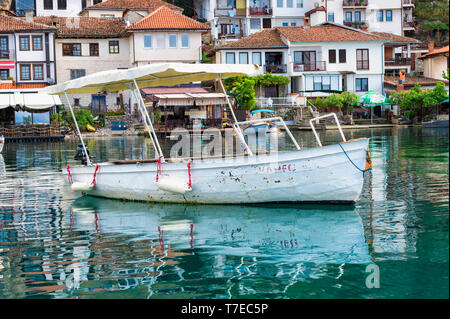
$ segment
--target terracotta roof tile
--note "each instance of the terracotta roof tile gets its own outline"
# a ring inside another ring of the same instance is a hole
[[[57,30],[57,37],[60,38],[115,38],[123,36],[126,31],[126,26],[124,22],[121,18],[109,18],[87,17],[63,18],[65,17],[34,17],[34,21],[40,23],[48,25],[52,25],[56,22]]]
[[[368,41],[381,40],[380,38],[372,34],[336,24],[327,23],[325,24],[308,27],[277,27],[276,29],[287,39],[292,42],[326,42],[349,41]]]
[[[177,6],[167,2],[160,0],[107,0],[94,5],[87,8],[88,9],[124,9],[122,10],[131,9],[143,9],[143,10],[147,9],[151,12],[157,9],[162,5],[166,6],[173,9],[183,11],[183,9]]]
[[[383,40],[387,40],[392,42],[411,43],[420,43],[422,42],[418,40],[410,37],[401,36],[389,33],[381,32],[370,32],[373,34],[379,37]]]
[[[325,7],[321,6],[320,7],[314,8],[310,10],[305,13],[305,16],[308,17],[313,13],[317,12],[322,11],[326,12],[327,11]]]
[[[274,28],[270,29],[264,29],[258,32],[252,34],[248,36],[232,42],[220,47],[219,49],[247,48],[286,48],[288,47],[286,43],[281,40],[280,34],[278,30]]]
[[[5,33],[13,31],[30,31],[53,30],[57,30],[54,27],[47,25],[34,22],[29,22],[24,18],[20,18],[2,15],[0,15],[0,33]]]
[[[136,22],[127,28],[129,30],[177,30],[181,29],[196,30],[209,30],[210,26],[206,24],[199,22],[173,10],[165,6],[161,6],[156,10],[151,13],[147,16],[140,20]]]
[[[435,55],[439,55],[447,53],[448,55],[449,51],[449,45],[446,46],[438,49],[436,49],[434,50],[425,54],[419,57],[419,59],[428,58]]]

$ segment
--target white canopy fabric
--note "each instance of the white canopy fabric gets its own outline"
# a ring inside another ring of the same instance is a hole
[[[185,93],[182,94],[155,94],[154,97],[158,98],[161,105],[174,106],[190,106],[194,104],[194,100],[197,106],[204,105],[222,105],[227,104],[225,94],[221,93],[205,93],[199,94]]]
[[[225,64],[195,64],[173,63],[159,63],[123,70],[112,70],[95,73],[87,76],[44,88],[43,91],[49,94],[76,94],[94,94],[102,91],[115,92],[130,89],[130,86],[135,78],[139,88],[163,86],[172,86],[184,83],[213,80],[217,79],[219,75],[223,78],[247,74],[248,75],[255,74],[259,69],[258,65],[244,64],[237,65]]]
[[[35,110],[37,111],[49,109],[57,105],[63,105],[58,95],[49,95],[36,90],[32,91],[18,90],[0,90],[0,109],[11,107],[17,107],[31,111]]]

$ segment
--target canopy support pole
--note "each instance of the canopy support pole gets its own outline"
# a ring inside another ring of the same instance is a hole
[[[133,81],[135,88],[133,91],[136,99],[137,99],[140,111],[143,116],[145,126],[148,132],[155,149],[155,153],[159,159],[160,156],[161,158],[161,162],[164,162],[164,156],[162,151],[157,137],[155,132],[150,118],[145,106],[145,103],[140,92],[139,88],[135,79],[133,79]]]
[[[82,144],[84,153],[86,156],[86,162],[87,166],[91,165],[91,162],[84,142],[75,116],[70,102],[69,98],[67,94],[67,91],[64,91],[65,96],[68,103],[69,108],[75,124],[80,140]]]
[[[233,127],[240,141],[245,147],[250,156],[254,155],[253,153],[245,141],[245,139],[239,125],[228,96],[223,84],[221,74],[218,74],[218,80],[223,91],[225,95],[226,100],[233,118],[234,123]]]

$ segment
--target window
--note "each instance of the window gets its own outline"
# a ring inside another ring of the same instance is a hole
[[[74,98],[74,104],[73,102],[74,106],[80,106],[80,98]]]
[[[386,10],[386,21],[387,21],[391,22],[392,20],[392,10]]]
[[[296,22],[291,22],[291,26],[296,26]]]
[[[287,22],[283,22],[282,25],[284,27],[286,27],[290,24]]]
[[[33,67],[33,79],[36,80],[42,80],[44,79],[43,64],[34,64]]]
[[[0,69],[0,79],[2,80],[6,80],[9,76],[9,69]]]
[[[187,34],[182,34],[181,37],[181,47],[184,48],[189,48],[189,35]]]
[[[286,0],[286,7],[289,8],[293,8],[293,0]]]
[[[43,50],[42,41],[42,36],[38,35],[40,36],[32,36],[32,47],[33,51],[41,51]]]
[[[100,17],[105,18],[115,18],[115,15],[113,14],[101,14]]]
[[[261,52],[253,52],[252,55],[252,63],[255,64],[259,65],[260,66],[262,65],[261,58]]]
[[[227,8],[234,8],[236,7],[235,2],[235,0],[227,0]]]
[[[31,65],[29,64],[21,64],[20,67],[20,79],[23,80],[31,80]]]
[[[90,43],[89,46],[90,52],[90,56],[99,56],[99,44],[97,43]]]
[[[0,37],[0,58],[9,58],[9,41],[7,36],[4,36]]]
[[[352,12],[348,11],[346,12],[345,13],[345,22],[351,22],[352,20]]]
[[[357,93],[358,92],[364,92],[368,91],[368,78],[356,78],[356,85],[355,85]]]
[[[328,12],[328,21],[330,22],[334,22],[334,12]]]
[[[331,87],[331,78],[328,76],[323,76],[322,79],[322,90],[325,91],[330,91]]]
[[[259,30],[261,27],[261,23],[260,19],[250,19],[250,29],[255,30]]]
[[[379,22],[383,22],[384,19],[383,10],[379,10],[378,13],[378,20]]]
[[[336,50],[332,49],[334,50],[329,50],[329,63],[336,63]]]
[[[53,0],[44,0],[44,9],[47,10],[53,10]]]
[[[58,10],[66,10],[67,8],[67,0],[58,0]]]
[[[356,52],[356,58],[357,66],[357,70],[368,70],[369,68],[369,50],[367,49],[357,49]]]
[[[147,48],[152,48],[152,35],[144,35],[144,48],[149,49]]]
[[[82,54],[81,48],[81,44],[79,43],[63,43],[63,56],[81,56]]]
[[[20,51],[29,51],[30,49],[30,40],[29,36],[19,36],[19,40],[20,48],[19,46]]]
[[[109,53],[112,54],[119,54],[119,41],[109,41]]]
[[[177,46],[177,35],[175,34],[170,34],[169,37],[169,48],[176,48]]]
[[[303,8],[303,0],[296,0],[296,7],[299,8]]]
[[[315,91],[319,91],[322,90],[322,81],[321,76],[314,76],[313,82],[314,88]]]
[[[82,10],[84,10],[86,8],[87,4],[87,0],[83,0],[81,1],[82,3]]]
[[[339,63],[346,63],[346,50],[344,49],[340,49],[339,52]]]
[[[227,52],[226,55],[226,64],[235,64],[235,53],[233,53]]]
[[[283,8],[283,0],[277,0],[277,8]]]
[[[359,11],[355,11],[354,14],[354,21],[356,22],[360,22],[361,20],[361,12]]]
[[[239,55],[239,64],[248,64],[248,53],[246,52],[240,52]]]
[[[85,69],[73,69],[71,70],[70,71],[70,76],[71,80],[82,77],[86,75]]]

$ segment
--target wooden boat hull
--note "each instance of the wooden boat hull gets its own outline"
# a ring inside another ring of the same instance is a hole
[[[72,182],[88,184],[94,181],[94,172],[96,186],[83,192],[90,195],[109,198],[157,202],[213,204],[235,204],[281,202],[343,202],[352,203],[358,200],[362,190],[364,179],[363,173],[366,163],[366,151],[368,147],[368,139],[360,139],[341,144],[345,151],[337,144],[305,150],[273,153],[263,155],[200,159],[191,161],[191,170],[187,169],[187,162],[181,160],[167,161],[161,165],[161,176],[168,176],[180,180],[187,180],[190,172],[192,185],[191,191],[181,194],[160,189],[156,184],[157,166],[156,161],[150,162],[122,161],[118,162],[100,163],[96,172],[96,165],[69,167]],[[65,179],[69,181],[68,171],[64,170]]]

